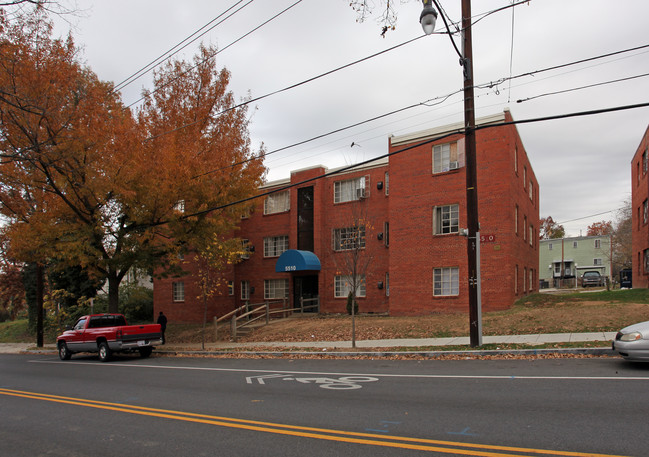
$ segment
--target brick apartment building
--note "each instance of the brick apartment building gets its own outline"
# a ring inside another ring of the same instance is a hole
[[[463,135],[454,132],[462,130],[463,124],[456,124],[388,139],[390,157],[350,169],[330,170],[320,166],[292,172],[290,179],[267,183],[260,192],[279,191],[262,198],[250,216],[242,220],[237,236],[248,241],[251,251],[245,260],[223,273],[227,279],[227,287],[208,304],[208,319],[222,315],[244,304],[285,298],[295,307],[301,298],[319,297],[321,313],[345,313],[349,282],[350,240],[361,241],[360,264],[368,266],[357,271],[361,286],[358,291],[359,312],[398,315],[422,315],[440,312],[468,312],[467,238],[460,234],[466,224],[466,184]],[[507,109],[502,114],[477,119],[476,124],[482,128],[476,131],[478,199],[481,236],[482,307],[485,311],[509,308],[517,298],[538,289],[538,258],[539,186],[515,125],[495,126],[513,119]],[[185,277],[154,280],[155,312],[162,311],[176,322],[202,321],[203,308],[192,273]],[[184,268],[191,272],[195,270],[189,257]]]
[[[634,288],[649,288],[649,179],[648,175],[649,165],[649,126],[643,136],[632,161],[632,280]]]

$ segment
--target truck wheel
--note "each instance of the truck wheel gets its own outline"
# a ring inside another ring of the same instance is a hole
[[[70,359],[72,354],[71,353],[68,349],[67,344],[64,342],[60,342],[59,345],[58,350],[59,356],[61,360],[68,360]]]
[[[153,348],[151,347],[142,347],[144,348],[140,348],[139,351],[141,358],[145,358],[149,357],[152,353]]]
[[[111,351],[107,343],[105,342],[101,342],[98,347],[99,351],[99,360],[102,362],[106,362],[110,359],[111,355]]]

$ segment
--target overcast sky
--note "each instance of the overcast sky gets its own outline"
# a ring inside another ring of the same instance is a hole
[[[231,88],[238,98],[263,96],[424,35],[418,22],[422,7],[420,1],[395,2],[398,15],[397,28],[382,38],[378,18],[381,0],[375,0],[376,14],[361,24],[346,0],[303,0],[258,29],[251,31],[294,4],[296,0],[251,1],[223,0],[128,0],[90,1],[78,0],[79,15],[68,18],[85,61],[103,80],[121,82],[236,4],[241,10],[178,53],[187,60],[193,56],[200,41],[223,49],[216,57],[218,67],[225,67],[232,73]],[[647,0],[535,0],[486,16],[473,26],[474,60],[477,117],[498,113],[508,107],[515,120],[528,119],[649,102],[649,76],[615,83],[608,82],[649,73],[649,48],[518,78],[488,88],[490,82],[649,44]],[[299,87],[256,101],[252,114],[251,135],[256,148],[262,141],[269,152],[428,100],[436,101],[302,145],[271,154],[267,159],[268,180],[288,178],[290,171],[320,164],[332,168],[386,154],[389,137],[461,121],[463,117],[461,66],[448,36],[435,33]],[[649,107],[597,115],[521,125],[518,129],[540,186],[541,217],[547,216],[564,225],[568,236],[585,235],[587,226],[598,220],[612,220],[631,192],[631,160],[649,123]],[[150,72],[121,90],[126,105],[138,100],[143,87],[150,88]],[[511,4],[511,0],[473,0],[473,16],[477,20],[485,13]],[[460,21],[460,0],[438,0],[452,21]],[[66,34],[70,24],[58,23],[56,34]],[[571,89],[603,83],[607,84],[576,90]],[[538,97],[519,104],[516,100]],[[436,30],[444,27],[440,17]]]

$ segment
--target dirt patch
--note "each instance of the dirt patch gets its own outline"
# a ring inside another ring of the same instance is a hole
[[[483,313],[483,335],[506,335],[548,333],[572,333],[606,331],[615,331],[633,323],[649,320],[649,303],[622,303],[595,301],[575,301],[565,300],[551,300],[545,304],[525,303],[504,311]],[[469,321],[468,314],[439,314],[417,317],[389,317],[362,315],[355,317],[356,340],[451,337],[468,335]],[[267,326],[258,328],[237,340],[243,342],[259,342],[342,341],[351,340],[352,320],[349,315],[330,315],[328,316],[298,317],[275,321]],[[173,342],[200,343],[202,339],[202,325],[176,325],[170,324],[167,333],[168,339]],[[228,326],[218,328],[218,341],[227,341],[231,339]],[[205,335],[205,342],[217,342],[212,325],[207,325]]]

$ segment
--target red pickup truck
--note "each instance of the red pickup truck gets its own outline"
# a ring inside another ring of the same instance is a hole
[[[162,344],[161,328],[159,324],[128,325],[124,316],[120,314],[97,314],[79,317],[74,326],[57,337],[57,346],[60,360],[69,360],[73,353],[82,352],[97,352],[102,363],[109,360],[113,352],[131,352],[138,351],[142,357],[148,357],[152,352],[154,346]]]

